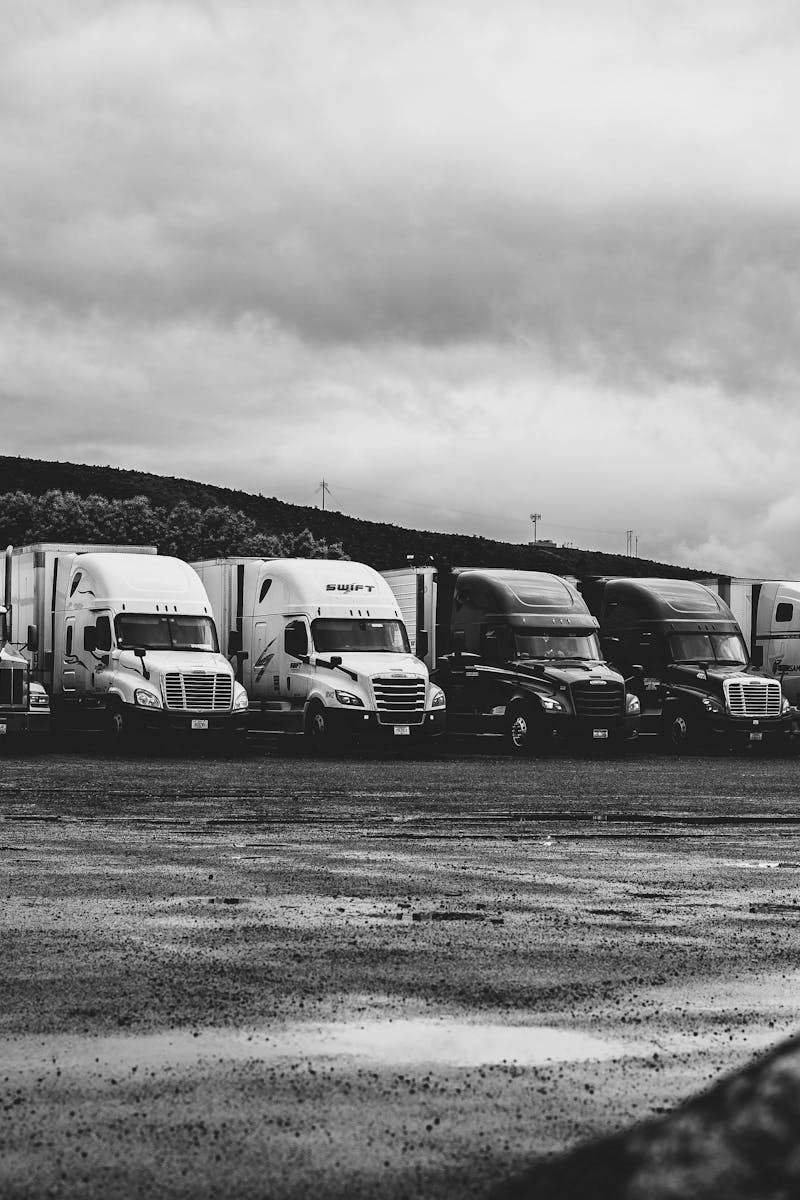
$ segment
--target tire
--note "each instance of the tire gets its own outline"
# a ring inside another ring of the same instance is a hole
[[[506,715],[506,723],[507,741],[510,752],[514,755],[520,757],[532,754],[539,746],[539,740],[536,718],[530,706],[517,701],[509,706]]]
[[[304,735],[307,746],[312,753],[319,755],[329,753],[331,748],[330,723],[324,706],[320,702],[315,702],[308,707],[304,722]]]
[[[120,702],[113,702],[106,711],[104,725],[104,734],[106,742],[110,749],[120,749],[127,746],[131,739],[130,723]]]
[[[688,751],[696,745],[697,739],[696,721],[687,712],[684,708],[675,708],[665,720],[664,735],[669,749],[676,753]]]

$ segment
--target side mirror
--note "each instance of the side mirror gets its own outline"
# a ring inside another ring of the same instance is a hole
[[[26,648],[30,651],[34,652],[38,650],[39,646],[39,642],[38,625],[32,624],[28,626]]]
[[[83,642],[83,649],[89,652],[94,652],[97,648],[97,633],[96,626],[88,626],[84,629]]]
[[[143,661],[145,657],[146,653],[146,649],[140,646],[136,646],[131,648],[132,652],[135,656]]]
[[[241,631],[236,630],[231,630],[228,635],[228,658],[242,653],[243,643]]]
[[[752,665],[758,668],[763,668],[764,662],[764,648],[762,645],[758,645],[753,649],[751,659]]]
[[[451,647],[454,654],[459,654],[464,652],[466,644],[466,635],[463,629],[453,630],[451,638]]]
[[[421,659],[425,659],[429,651],[429,636],[427,631],[423,630],[417,631],[416,646],[416,656]]]

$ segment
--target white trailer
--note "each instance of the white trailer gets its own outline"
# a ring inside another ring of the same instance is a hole
[[[6,582],[17,624],[38,626],[38,646],[23,651],[30,665],[32,677],[50,693],[54,721],[66,727],[102,728],[114,737],[139,728],[205,731],[244,728],[248,702],[244,688],[234,680],[230,664],[220,651],[209,600],[197,575],[184,561],[157,554],[153,547],[39,543],[14,550],[5,559]]]
[[[227,558],[192,563],[206,588],[219,626],[235,633],[228,646],[229,656],[237,662],[237,677],[250,694],[250,727],[302,731],[316,749],[351,736],[426,737],[444,730],[445,708],[443,691],[431,683],[426,666],[412,653],[399,608],[390,587],[377,572],[364,564],[338,560]]]
[[[780,679],[784,694],[792,706],[800,706],[800,581],[759,579],[716,576],[702,581],[729,605],[741,628],[753,662]]]

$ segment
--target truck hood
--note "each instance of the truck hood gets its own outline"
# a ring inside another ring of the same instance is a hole
[[[17,667],[26,667],[27,663],[23,656],[15,650],[11,643],[0,644],[0,662],[12,664]]]
[[[724,681],[742,677],[748,681],[757,680],[771,680],[775,678],[755,667],[732,664],[728,666],[717,664],[706,667],[696,664],[673,664],[669,672],[670,681],[710,693],[720,698],[724,697]]]
[[[193,651],[174,651],[155,650],[147,651],[144,660],[144,666],[151,676],[161,677],[169,672],[212,674],[218,673],[232,674],[232,669],[228,661],[222,654]],[[130,651],[120,651],[119,665],[142,673],[141,660]]]
[[[425,664],[420,660],[409,654],[381,653],[352,653],[342,652],[336,656],[342,659],[342,667],[352,672],[362,679],[376,677],[411,676],[428,680],[428,673]],[[330,661],[331,654],[317,653],[314,657],[315,664]],[[344,670],[337,668],[330,672],[332,678],[347,679]]]
[[[582,683],[593,680],[602,680],[605,684],[622,682],[619,672],[604,663],[597,662],[580,664],[573,662],[561,664],[557,660],[542,662],[543,661],[514,660],[511,665],[513,670],[521,676],[545,681],[556,685]]]

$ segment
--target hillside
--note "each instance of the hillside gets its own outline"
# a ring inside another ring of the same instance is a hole
[[[19,490],[38,496],[52,489],[122,500],[144,495],[154,505],[171,508],[183,502],[202,509],[223,505],[247,514],[264,533],[296,534],[306,530],[330,543],[341,542],[347,556],[383,570],[404,564],[408,555],[454,564],[550,571],[561,574],[606,574],[646,576],[688,577],[712,574],[644,559],[589,550],[503,542],[475,536],[413,529],[355,518],[339,512],[286,503],[278,499],[184,479],[161,476],[125,469],[0,456],[0,494]]]

